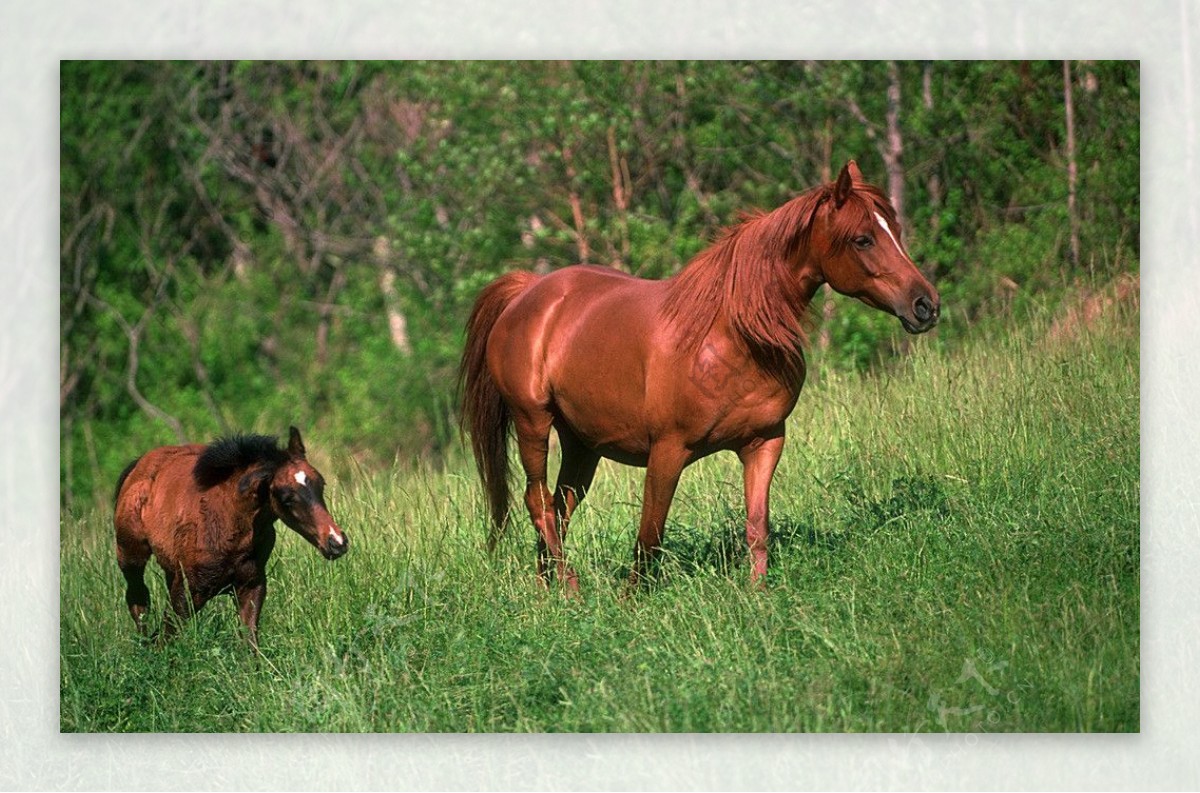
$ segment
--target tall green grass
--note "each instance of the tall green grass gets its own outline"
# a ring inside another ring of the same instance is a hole
[[[764,591],[749,587],[738,464],[732,454],[710,458],[686,471],[672,509],[658,583],[630,595],[624,589],[641,497],[641,471],[604,462],[566,545],[583,587],[577,599],[535,584],[533,531],[524,520],[515,520],[495,556],[484,553],[485,508],[473,470],[463,461],[443,470],[362,471],[329,484],[330,507],[353,540],[350,555],[331,564],[281,526],[261,626],[262,655],[254,656],[239,637],[232,598],[217,599],[165,647],[142,645],[126,615],[107,513],[65,518],[61,529],[61,728],[66,731],[1132,731],[1139,730],[1139,408],[1137,313],[1110,312],[1101,322],[1052,343],[1040,319],[1018,332],[946,356],[924,340],[886,376],[825,375],[802,394],[773,489],[770,571]],[[156,618],[166,595],[153,564],[149,569]]]

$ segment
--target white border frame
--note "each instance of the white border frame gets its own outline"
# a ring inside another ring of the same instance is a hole
[[[593,789],[1168,789],[1200,786],[1200,760],[1193,731],[1200,722],[1200,596],[1199,455],[1197,443],[1200,355],[1195,346],[1200,303],[1195,270],[1200,214],[1197,205],[1197,39],[1200,11],[1191,0],[986,3],[982,0],[863,0],[859,2],[583,0],[573,4],[475,0],[443,4],[293,0],[287,3],[52,0],[6,6],[0,38],[0,253],[5,321],[0,341],[0,538],[0,746],[0,787],[26,789],[395,789],[566,790]],[[1142,144],[1142,718],[1140,735],[654,736],[312,736],[60,735],[58,731],[58,421],[52,410],[58,334],[58,64],[60,59],[199,57],[571,58],[728,57],[1120,58],[1141,60]]]

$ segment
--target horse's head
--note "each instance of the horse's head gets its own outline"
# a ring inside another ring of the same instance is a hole
[[[898,317],[906,330],[913,334],[927,331],[937,323],[940,310],[940,299],[937,291],[918,270],[901,243],[901,230],[894,210],[880,190],[864,182],[856,164],[852,159],[843,168],[816,212],[810,234],[809,250],[813,260],[820,263],[822,278],[835,290]]]
[[[274,472],[269,485],[270,508],[283,522],[311,543],[328,559],[336,559],[345,553],[349,546],[348,538],[331,517],[323,499],[324,480],[321,474],[307,462],[305,449],[299,431],[291,426],[286,460]]]

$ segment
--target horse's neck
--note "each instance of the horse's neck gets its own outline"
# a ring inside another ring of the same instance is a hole
[[[801,312],[806,311],[817,291],[825,282],[824,277],[818,263],[808,259],[799,267],[796,274],[797,288],[797,296],[800,303],[796,308]]]
[[[801,363],[801,346],[804,341],[803,315],[824,279],[819,262],[810,257],[807,249],[796,250],[782,226],[793,226],[805,214],[800,203],[788,207],[796,218],[781,210],[747,221],[697,257],[685,269],[667,282],[666,317],[673,322],[684,344],[695,348],[714,327],[723,327],[731,336],[741,339],[750,355],[769,372],[786,380]]]
[[[264,538],[275,537],[275,525],[279,518],[267,503],[259,506],[252,516],[250,529],[255,545],[259,544]]]

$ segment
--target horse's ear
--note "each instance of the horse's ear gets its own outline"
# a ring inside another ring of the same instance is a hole
[[[835,184],[833,195],[836,208],[841,208],[850,195],[855,181],[861,181],[861,175],[854,161],[850,160],[840,171]]]
[[[299,430],[292,425],[289,429],[289,441],[287,450],[289,455],[294,458],[305,458],[306,452]]]

